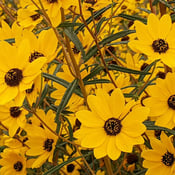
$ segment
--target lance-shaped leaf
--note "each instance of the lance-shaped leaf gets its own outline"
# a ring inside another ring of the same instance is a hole
[[[73,80],[73,82],[69,84],[67,89],[66,89],[65,93],[62,98],[60,105],[58,106],[55,119],[56,123],[59,121],[59,117],[62,111],[66,106],[68,103],[78,84],[78,79],[74,79],[76,80]],[[59,132],[59,128],[57,126],[57,132],[58,130],[57,134]]]

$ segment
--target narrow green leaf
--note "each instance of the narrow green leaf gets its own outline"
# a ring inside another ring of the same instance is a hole
[[[43,76],[44,77],[53,81],[59,84],[60,84],[65,87],[68,88],[68,87],[70,83],[65,80],[58,77],[57,76],[46,73],[43,72],[42,74]],[[75,89],[75,93],[81,97],[83,97],[83,96],[80,89]]]
[[[107,79],[95,79],[93,80],[92,80],[84,82],[85,85],[97,84],[106,83],[110,83],[111,81]]]
[[[5,39],[6,42],[11,43],[9,44],[15,43],[15,39],[13,38],[9,38],[11,39]]]
[[[105,20],[107,18],[104,17],[100,19],[100,21],[96,24],[96,28],[97,34],[100,30],[101,26]]]
[[[96,18],[101,15],[106,11],[111,8],[112,4],[108,6],[104,8],[103,8],[98,11],[94,13],[94,18]],[[75,30],[76,35],[79,31],[80,31],[84,29],[85,25],[86,24],[83,24]],[[92,22],[92,17],[93,16],[89,17],[86,21],[87,25],[88,24]],[[114,7],[116,3],[114,3],[113,5]]]
[[[144,74],[143,75],[147,74],[151,74],[149,72],[145,72],[131,69],[119,66],[120,65],[110,64],[108,67],[109,70],[114,70],[127,73],[134,74],[142,74],[140,75]]]
[[[113,41],[123,37],[129,34],[134,33],[135,33],[135,30],[124,30],[126,31],[122,31],[111,35],[105,38],[100,42],[99,43],[100,46],[102,47],[106,45],[107,44],[108,44]],[[98,49],[96,45],[91,48],[89,50],[85,57],[83,57],[85,63],[87,61],[93,56],[97,53]]]
[[[159,2],[159,0],[154,0],[152,4],[154,6],[158,4]]]
[[[149,72],[149,71],[153,66],[157,64],[158,60],[159,61],[161,60],[159,59],[152,62],[152,63],[145,68],[142,72]],[[140,77],[138,79],[139,83],[141,80],[142,82],[146,74],[142,74],[144,75],[140,75]]]
[[[66,120],[68,124],[69,136],[69,138],[72,142],[73,138],[73,129],[70,122],[68,118],[64,117],[64,120]]]
[[[143,122],[145,126],[146,126],[148,130],[158,130],[165,131],[173,135],[175,135],[175,131],[164,127],[156,126],[154,121],[146,121],[144,122]]]
[[[62,23],[57,27],[70,27],[81,26],[83,24],[79,23],[72,23],[68,22],[64,22]]]
[[[85,76],[83,80],[84,82],[84,83],[88,80],[92,78],[98,74],[100,74],[98,73],[104,69],[103,67],[98,67],[100,66],[97,67],[90,72],[86,77]]]
[[[77,36],[74,32],[74,31],[71,30],[67,28],[65,28],[64,31],[65,33],[69,38],[75,45],[78,50],[81,51],[83,57],[85,57],[85,52],[82,44]]]
[[[118,42],[107,44],[108,46],[113,45],[128,44],[129,41],[121,41],[119,42]]]
[[[129,15],[121,13],[121,14],[118,15],[118,16],[126,19],[131,20],[133,21],[138,20],[146,24],[147,22],[147,20],[138,16]]]
[[[49,88],[48,84],[46,84],[43,90],[40,98],[39,105],[41,105],[48,92],[48,86]]]
[[[55,166],[47,171],[47,172],[42,175],[50,175],[56,171],[57,171],[63,167],[64,166],[78,159],[82,158],[82,156],[77,156],[79,157],[76,157],[69,159],[66,161],[65,161],[62,163],[56,166]]]
[[[62,111],[67,104],[72,95],[74,91],[77,86],[78,82],[78,79],[74,79],[76,80],[73,80],[73,82],[69,84],[68,88],[66,90],[65,94],[64,94],[60,104],[57,109],[56,117],[55,118],[56,124],[59,120],[59,116]],[[59,132],[58,128],[59,129],[58,127],[57,130],[58,132],[57,133]]]

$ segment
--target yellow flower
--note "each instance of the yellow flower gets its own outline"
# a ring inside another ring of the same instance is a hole
[[[26,129],[29,140],[25,143],[31,148],[26,152],[27,155],[32,156],[38,156],[34,162],[33,161],[32,168],[37,168],[39,167],[48,159],[49,162],[52,162],[53,156],[54,151],[57,140],[57,136],[52,133],[52,132],[47,129],[43,129],[42,127],[34,126],[34,125],[30,128],[32,129]]]
[[[46,63],[48,63],[50,62],[56,57],[57,53],[57,43],[58,41],[52,29],[47,29],[49,30],[43,30],[42,33],[41,31],[37,37],[30,31],[26,30],[24,30],[23,34],[20,39],[19,37],[17,41],[18,42],[19,42],[24,39],[24,38],[28,40],[30,44],[30,55],[28,59],[29,62],[33,62],[35,60],[39,58],[43,58],[46,57],[47,59]]]
[[[113,160],[115,160],[121,155],[121,151],[128,152],[132,152],[133,145],[145,143],[141,135],[147,129],[142,123],[147,117],[149,112],[148,108],[136,106],[134,108],[135,102],[132,101],[126,104],[125,103],[125,99],[119,87],[112,92],[110,97],[103,89],[98,89],[96,95],[89,95],[87,100],[91,111],[86,110],[78,111],[76,115],[78,119],[82,124],[80,130],[75,131],[75,137],[81,141],[81,146],[88,148],[93,148],[94,150],[95,157],[99,159],[107,155]]]
[[[13,101],[10,102],[5,105],[1,106],[0,107],[0,120],[9,130],[9,134],[12,138],[15,135],[19,127],[24,128],[26,121],[26,116],[25,116],[28,112],[20,106],[22,105]]]
[[[175,126],[175,91],[174,86],[175,88],[175,73],[168,73],[165,79],[157,79],[156,84],[156,85],[151,86],[147,89],[149,93],[150,97],[143,100],[143,102],[145,106],[150,108],[150,112],[149,116],[158,118],[157,119],[155,124],[161,126],[172,128]]]
[[[0,71],[0,105],[2,105],[10,101],[15,98],[22,92],[32,87],[33,81],[41,72],[40,68],[41,69],[46,60],[45,58],[38,59],[29,64],[28,60],[30,55],[30,49],[29,44],[27,40],[22,40],[18,47],[12,46],[6,42],[2,41],[0,44],[0,66],[1,64]]]
[[[175,162],[174,164],[175,156],[175,150],[170,138],[171,137],[167,137],[165,133],[162,133],[160,137],[161,137],[161,140],[156,139],[152,139],[151,142],[152,150],[146,150],[142,152],[142,156],[145,160],[144,159],[143,166],[146,168],[148,168],[148,170],[146,173],[146,175],[166,175],[164,174],[170,175],[174,175],[175,173]]]
[[[24,8],[24,9],[22,8],[17,11],[18,15],[18,16],[17,20],[22,27],[27,29],[31,31],[32,30],[34,29],[36,25],[40,23],[42,20],[43,19],[41,15],[35,10],[37,10],[36,6],[34,9],[33,6],[29,6],[28,8]]]
[[[175,66],[174,56],[175,52],[175,44],[174,46],[175,41],[174,37],[175,31],[175,24],[172,24],[171,18],[170,15],[166,14],[167,15],[162,16],[160,20],[153,14],[148,15],[148,20],[147,25],[146,25],[138,21],[135,22],[136,30],[136,32],[138,40],[134,40],[130,42],[129,41],[129,45],[134,51],[139,52],[146,54],[149,58],[153,60],[157,59],[161,59],[163,63],[171,67]]]
[[[3,175],[7,175],[11,174],[16,175],[25,175],[27,174],[26,169],[26,159],[24,155],[9,149],[5,149],[1,154],[0,165],[3,167],[1,168],[0,169],[0,174]]]

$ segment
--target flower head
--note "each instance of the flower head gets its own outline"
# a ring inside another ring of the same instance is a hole
[[[143,102],[145,106],[150,108],[150,112],[149,116],[154,117],[156,117],[156,125],[172,128],[175,126],[175,117],[174,119],[175,111],[175,92],[174,87],[175,77],[175,73],[168,73],[165,79],[157,79],[156,84],[157,85],[150,86],[148,90],[150,97],[146,98]]]
[[[170,175],[174,175],[175,171],[175,162],[174,164],[175,156],[175,150],[172,143],[170,138],[164,133],[162,133],[160,137],[161,137],[161,140],[155,139],[155,138],[151,140],[151,145],[153,149],[151,150],[147,150],[143,151],[142,156],[145,160],[144,159],[143,166],[147,168],[148,168],[148,171],[146,173],[146,175],[150,175],[157,174],[162,175],[166,174]]]
[[[175,24],[172,24],[171,18],[170,15],[166,14],[167,15],[162,16],[160,20],[153,14],[148,15],[148,20],[147,25],[146,25],[138,21],[135,22],[136,30],[136,32],[138,40],[134,40],[130,42],[129,41],[129,45],[134,51],[146,54],[150,59],[161,59],[163,63],[171,67],[175,66],[174,58],[175,50],[174,42],[175,42],[174,36],[175,32]]]
[[[27,174],[26,169],[26,160],[25,156],[21,154],[10,149],[5,149],[3,153],[1,153],[1,157],[2,157],[0,160],[0,164],[2,167],[0,170],[0,174],[5,175],[12,174],[21,175],[25,175]]]
[[[75,135],[81,142],[81,146],[88,148],[94,148],[94,153],[96,158],[100,158],[108,155],[111,159],[115,160],[121,155],[121,151],[128,152],[132,152],[133,145],[145,143],[141,135],[146,129],[146,128],[142,123],[147,117],[149,110],[148,108],[135,106],[135,102],[132,101],[126,104],[125,105],[125,100],[123,95],[120,89],[116,89],[112,92],[110,97],[103,89],[97,89],[96,96],[92,95],[88,95],[88,104],[91,110],[91,111],[86,110],[78,111],[76,115],[78,119],[82,124],[80,130],[75,131]]]
[[[46,60],[45,58],[39,59],[36,60],[31,63],[28,62],[28,61],[30,54],[30,49],[29,44],[27,40],[22,40],[18,47],[12,46],[6,42],[2,41],[0,44],[0,62],[1,66],[0,71],[0,104],[2,105],[8,102],[17,97],[20,93],[21,92],[32,87],[33,81],[41,72],[41,69]]]

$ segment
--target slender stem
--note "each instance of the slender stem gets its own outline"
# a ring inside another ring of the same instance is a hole
[[[124,2],[126,0],[122,0],[122,1],[118,6],[113,12],[106,22],[101,28],[97,35],[99,35],[103,30],[106,26],[107,25],[108,25],[111,19],[115,14]]]
[[[104,57],[102,53],[99,45],[97,36],[93,34],[93,33],[88,26],[88,24],[87,24],[85,19],[84,18],[81,5],[81,0],[79,0],[79,3],[80,15],[83,21],[83,22],[85,25],[87,29],[91,35],[93,37],[99,52],[102,63],[109,77],[115,88],[117,88],[117,86],[110,73],[109,72],[108,68],[104,59]]]
[[[8,9],[4,3],[3,4],[2,0],[0,0],[0,6],[4,11],[10,18],[12,21],[12,22],[16,21],[16,20],[12,14]]]
[[[95,175],[95,174],[89,165],[85,158],[82,154],[78,147],[76,147],[77,150],[80,155],[81,157],[82,155],[82,159],[84,163],[90,171],[91,173],[91,175]],[[112,174],[111,173],[111,175],[112,175]]]
[[[166,14],[166,6],[163,4],[159,2],[160,13],[162,17],[164,14]]]
[[[111,164],[111,162],[108,156],[104,157],[105,166],[107,171],[107,175],[114,175],[113,172]]]
[[[124,152],[124,156],[122,161],[117,170],[114,174],[115,175],[117,175],[120,171],[122,167],[127,154],[125,153]]]
[[[79,84],[85,99],[85,103],[87,104],[87,95],[83,81],[81,77],[80,71],[74,56],[72,49],[70,45],[70,41],[68,37],[65,35],[66,43],[67,48],[70,55],[71,60],[76,73],[77,78],[79,79]],[[65,9],[61,8],[62,19],[64,20],[65,19],[64,14],[64,10]]]
[[[154,0],[149,0],[150,8],[152,13],[156,14],[156,7],[152,5],[152,4]]]

